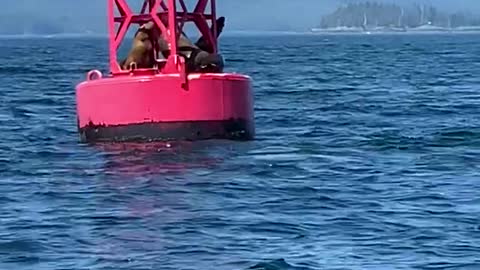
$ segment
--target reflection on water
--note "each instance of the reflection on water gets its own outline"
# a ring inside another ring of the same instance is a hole
[[[224,158],[211,150],[219,148],[214,142],[192,142],[183,141],[179,142],[165,142],[143,143],[106,143],[95,145],[95,148],[104,153],[106,161],[104,166],[106,175],[147,177],[154,175],[170,175],[181,174],[192,169],[212,169],[223,162]]]

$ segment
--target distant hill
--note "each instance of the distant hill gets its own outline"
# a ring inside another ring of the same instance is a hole
[[[480,19],[476,16],[470,14],[457,12],[458,13],[450,13],[442,12],[433,6],[416,4],[408,6],[401,6],[389,3],[381,3],[369,1],[361,3],[353,3],[342,5],[333,12],[327,15],[322,17],[319,27],[320,29],[343,28],[360,28],[364,29],[387,28],[408,28],[431,27],[452,28],[470,26],[480,26]]]

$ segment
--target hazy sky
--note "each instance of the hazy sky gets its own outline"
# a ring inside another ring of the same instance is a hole
[[[340,4],[351,2],[359,2],[359,0],[217,0],[218,13],[227,17],[228,23],[227,30],[293,30],[310,28],[318,23],[322,15],[331,11]],[[34,16],[61,23],[67,22],[94,30],[105,29],[105,12],[106,0],[2,0],[2,8],[0,12],[0,16],[7,14],[14,16],[18,19],[27,21]],[[430,3],[442,9],[471,11],[480,13],[480,0],[377,0],[377,2],[394,2],[398,3],[421,2]],[[190,3],[195,0],[186,0]],[[131,2],[136,0],[127,0]]]

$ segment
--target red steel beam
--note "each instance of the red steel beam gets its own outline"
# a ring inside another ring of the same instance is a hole
[[[185,23],[190,21],[194,22],[201,34],[213,48],[214,52],[217,52],[217,44],[216,40],[217,36],[216,25],[216,0],[198,0],[197,4],[193,12],[189,12],[184,1],[185,0],[178,0],[183,11],[177,11],[177,0],[167,0],[168,6],[166,5],[164,0],[144,0],[140,13],[134,14],[131,10],[126,0],[107,0],[109,36],[110,48],[109,46],[110,64],[111,73],[120,73],[122,72],[118,63],[117,54],[119,48],[131,24],[142,24],[153,20],[165,39],[170,43],[170,55],[176,64],[178,61],[178,37],[182,33]],[[206,9],[209,3],[211,14],[206,14]],[[119,10],[120,16],[115,16],[115,7]],[[120,24],[116,32],[116,22]],[[211,19],[211,26],[207,23]],[[178,67],[179,72],[183,67]]]

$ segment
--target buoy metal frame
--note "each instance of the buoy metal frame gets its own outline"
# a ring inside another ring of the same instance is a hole
[[[187,22],[193,22],[200,33],[213,49],[213,53],[218,53],[216,26],[216,0],[198,0],[193,11],[189,11],[183,0],[140,0],[143,4],[139,13],[134,13],[126,0],[107,0],[109,40],[109,63],[110,73],[106,76],[97,70],[90,70],[85,81],[77,85],[76,92],[78,128],[81,142],[118,141],[150,141],[179,139],[192,140],[216,138],[250,140],[255,136],[252,84],[250,76],[234,73],[203,73],[187,74],[185,59],[178,52],[178,44],[179,36]],[[122,70],[117,57],[121,44],[132,25],[140,25],[152,21],[169,45],[170,53],[167,59],[156,59],[156,65],[152,68],[134,68]],[[119,15],[114,14],[116,9]],[[206,13],[209,6],[210,12]]]

